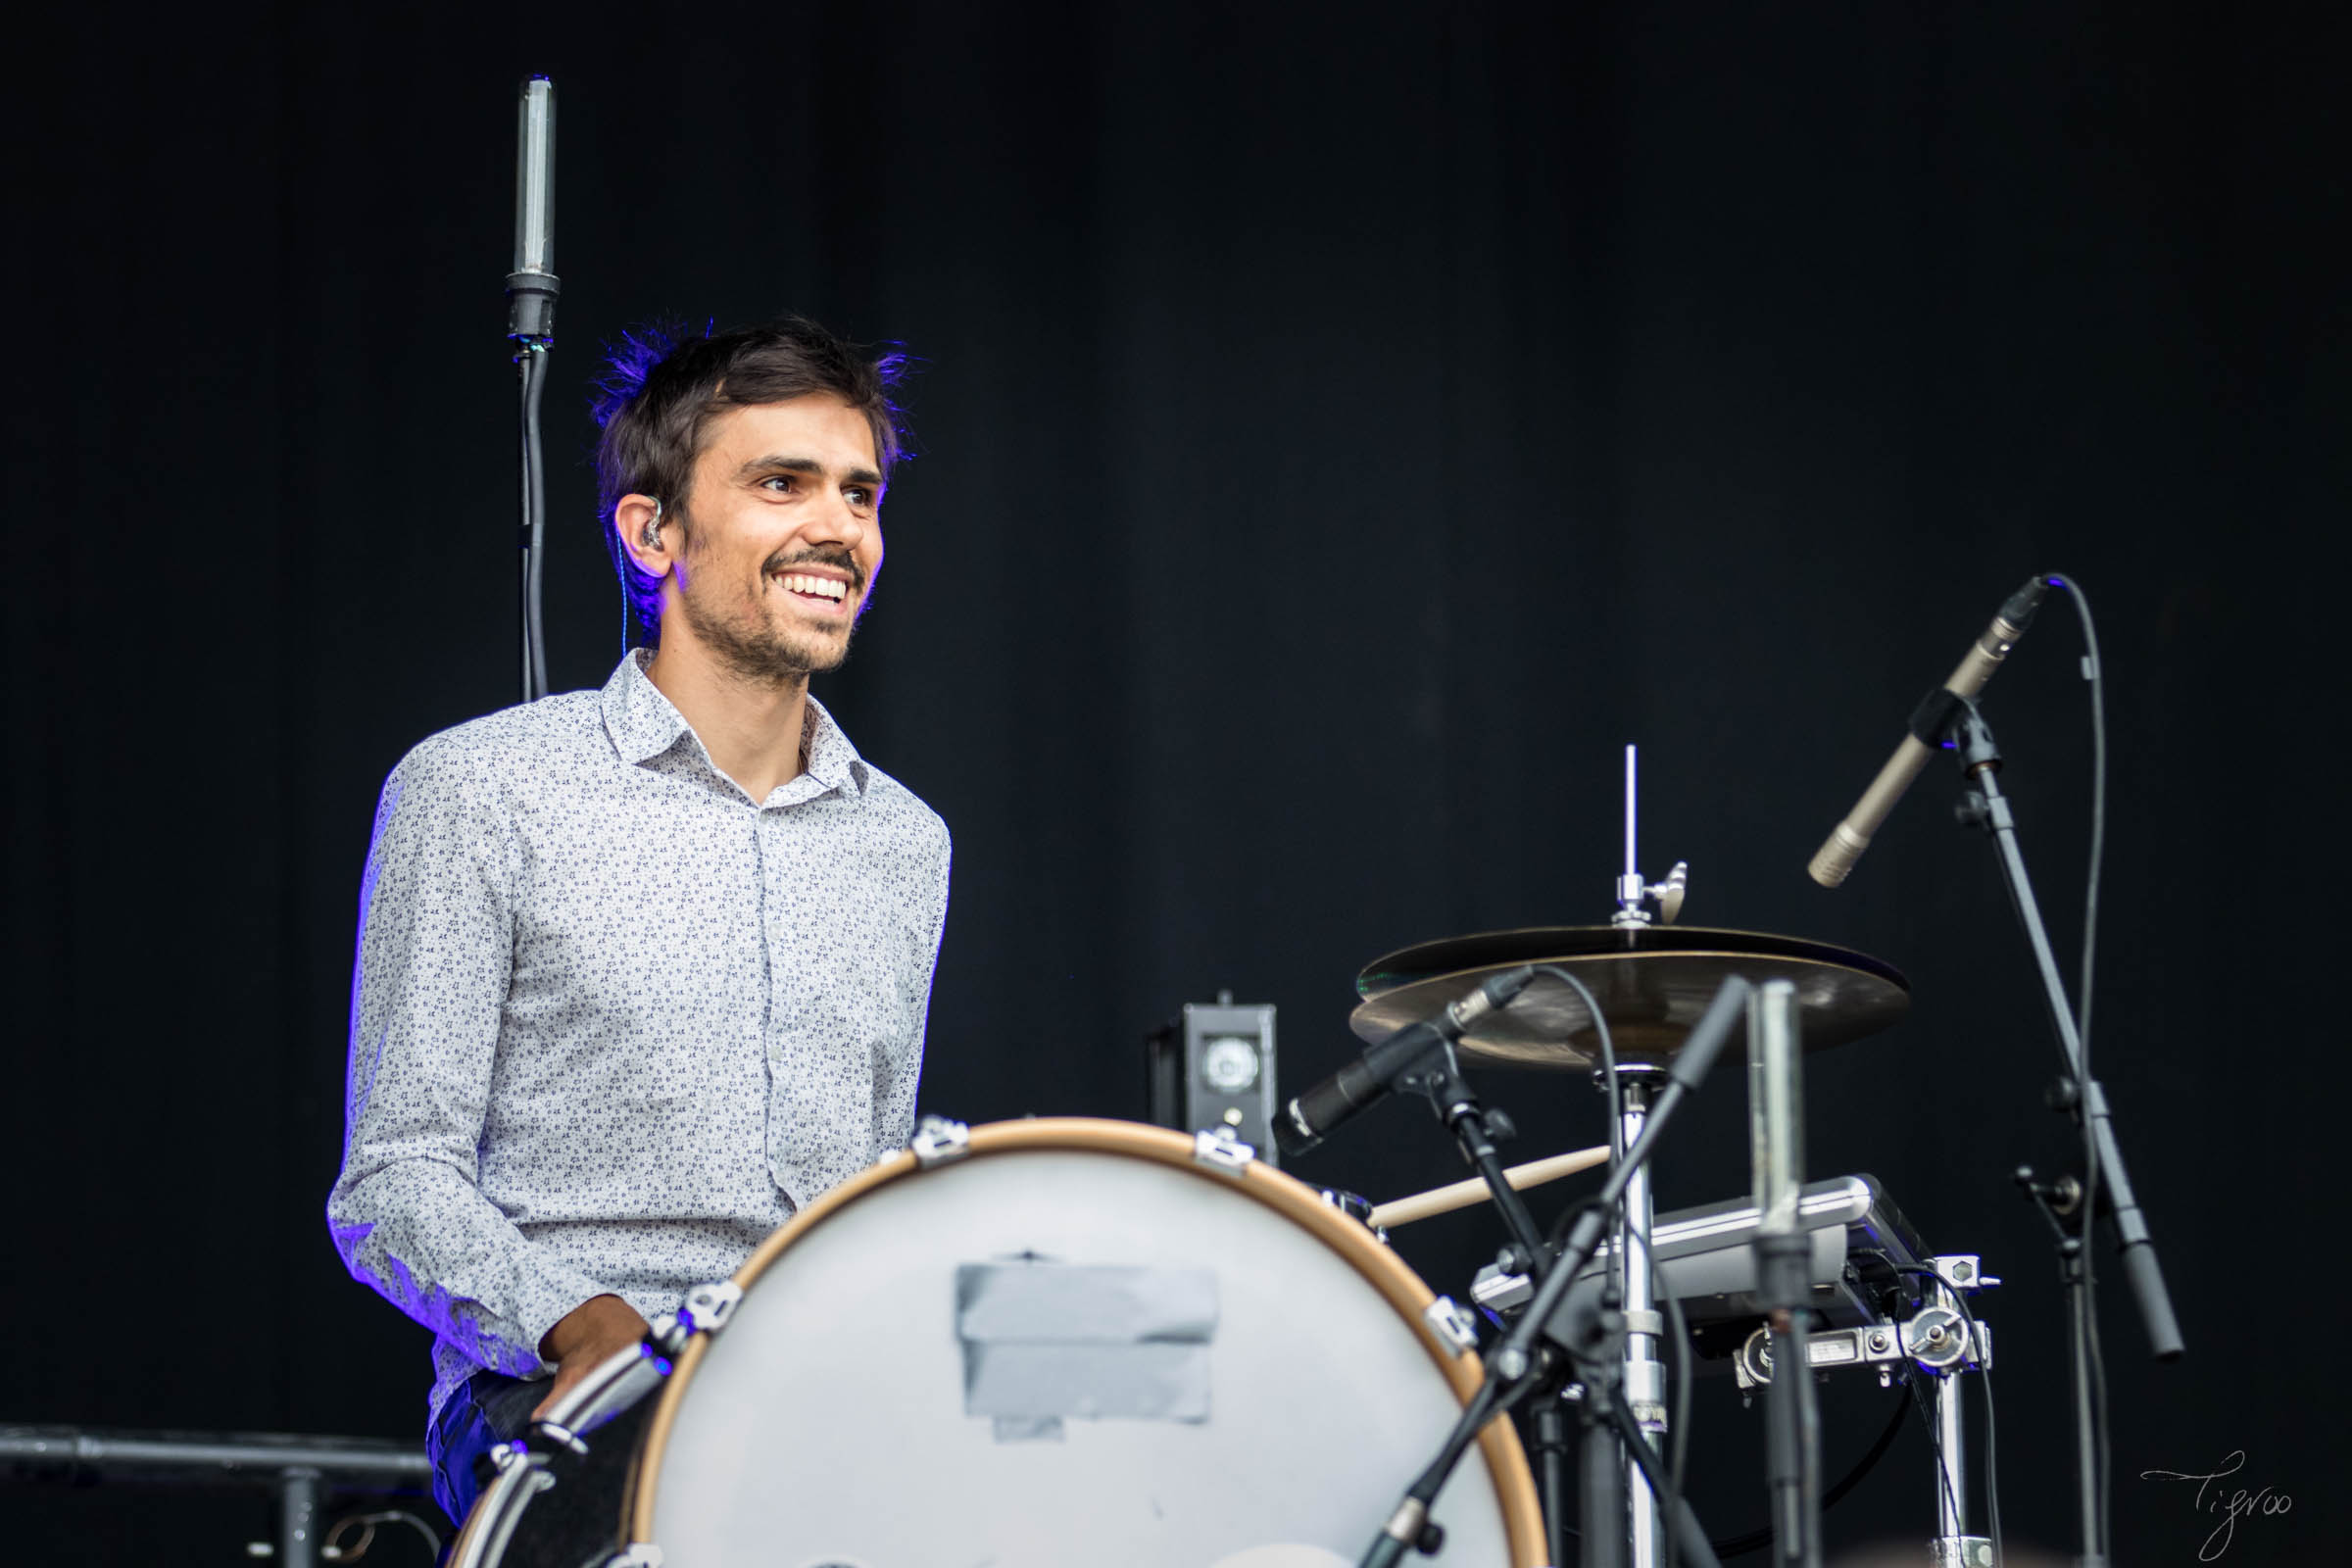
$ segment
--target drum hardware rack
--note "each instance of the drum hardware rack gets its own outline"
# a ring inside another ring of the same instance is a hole
[[[1991,1366],[1992,1335],[1956,1298],[1999,1286],[1976,1254],[1927,1254],[1911,1225],[1872,1178],[1851,1175],[1813,1183],[1804,1189],[1800,1212],[1816,1243],[1811,1309],[1820,1326],[1807,1332],[1808,1360],[1819,1377],[1848,1366],[1875,1369],[1884,1388],[1904,1368],[1935,1381],[1934,1414],[1937,1437],[1937,1564],[1974,1568],[1990,1561],[1990,1540],[1968,1534],[1964,1432],[1957,1376]],[[1773,1382],[1768,1328],[1762,1325],[1750,1250],[1760,1215],[1752,1202],[1732,1200],[1657,1216],[1652,1254],[1663,1289],[1689,1315],[1693,1346],[1703,1359],[1728,1363],[1745,1403]],[[1480,1269],[1471,1297],[1497,1326],[1508,1327],[1535,1293],[1528,1276],[1497,1261]],[[1605,1243],[1548,1333],[1562,1346],[1591,1331],[1611,1274]],[[1538,1407],[1535,1447],[1540,1454],[1558,1438],[1557,1415]],[[1889,1295],[1909,1278],[1926,1281],[1906,1316],[1888,1304]],[[1571,1384],[1562,1395],[1571,1410],[1581,1404],[1585,1392]],[[1727,1339],[1727,1332],[1752,1323],[1743,1340]],[[1662,1316],[1652,1313],[1650,1332],[1665,1332]],[[1641,1323],[1625,1308],[1628,1329]]]
[[[2000,1279],[1983,1273],[1980,1259],[1972,1253],[1929,1258],[1923,1270],[1931,1280],[1924,1303],[1907,1319],[1884,1318],[1870,1325],[1811,1333],[1806,1339],[1810,1367],[1818,1379],[1846,1366],[1874,1366],[1882,1388],[1891,1386],[1897,1367],[1932,1380],[1937,1532],[1930,1544],[1934,1568],[1990,1568],[1994,1561],[1992,1539],[1969,1533],[1965,1421],[1959,1377],[1966,1372],[1989,1372],[1993,1362],[1991,1328],[1977,1321],[1959,1297],[2000,1285]],[[1733,1370],[1744,1400],[1774,1380],[1768,1328],[1759,1325],[1733,1358]]]
[[[1655,1496],[1670,1495],[1659,1461],[1621,1386],[1628,1350],[1625,1315],[1611,1307],[1579,1313],[1564,1346],[1546,1332],[1588,1261],[1599,1253],[1602,1239],[1682,1102],[1704,1078],[1735,1026],[1744,1017],[1752,987],[1737,975],[1725,977],[1707,1010],[1665,1071],[1666,1087],[1644,1110],[1635,1137],[1595,1200],[1577,1210],[1565,1243],[1555,1252],[1528,1219],[1523,1257],[1541,1276],[1527,1310],[1485,1360],[1485,1379],[1428,1468],[1412,1483],[1362,1557],[1363,1568],[1393,1568],[1409,1549],[1433,1553],[1444,1542],[1429,1509],[1487,1421],[1535,1396],[1539,1411],[1552,1402],[1542,1391],[1571,1370],[1588,1395],[1579,1404],[1583,1434],[1581,1474],[1588,1518],[1611,1517],[1626,1508],[1625,1468],[1610,1429]],[[1715,1557],[1686,1500],[1675,1494],[1675,1510],[1667,1522],[1691,1568],[1709,1568]],[[1523,1206],[1489,1146],[1490,1158],[1478,1163],[1504,1213]],[[1621,1562],[1609,1531],[1592,1530],[1585,1538],[1587,1560],[1614,1568]],[[1458,1139],[1472,1123],[1483,1133],[1485,1121],[1453,1101],[1445,1109]],[[1545,1495],[1556,1498],[1561,1491],[1557,1452],[1546,1456]],[[1446,1041],[1442,1052],[1450,1062],[1454,1048]],[[1566,1349],[1567,1368],[1552,1346]]]
[[[0,1455],[12,1479],[85,1485],[112,1481],[190,1485],[238,1485],[271,1489],[276,1493],[277,1540],[250,1544],[249,1555],[273,1559],[284,1568],[317,1568],[327,1552],[324,1514],[336,1493],[380,1496],[422,1496],[430,1491],[431,1467],[422,1447],[365,1438],[244,1433],[135,1432],[43,1426],[0,1428]]]

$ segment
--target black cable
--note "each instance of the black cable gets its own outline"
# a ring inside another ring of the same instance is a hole
[[[2000,1561],[2005,1551],[2002,1533],[1997,1461],[1997,1422],[1990,1381],[1989,1364],[1987,1360],[1975,1368],[1983,1382],[1985,1407],[1985,1489],[1990,1529],[1996,1563]],[[1972,1351],[1985,1342],[1965,1292],[1951,1290],[1951,1295],[1966,1323]],[[1930,1265],[1899,1265],[1895,1271],[1940,1281],[1941,1277]]]
[[[1593,1023],[1602,1058],[1609,1116],[1608,1141],[1610,1155],[1608,1171],[1612,1176],[1625,1157],[1622,1088],[1617,1068],[1612,1036],[1598,1001],[1581,979],[1559,964],[1535,965],[1536,973],[1547,975],[1570,987],[1581,998]],[[1627,1258],[1613,1255],[1611,1266],[1617,1285],[1618,1300],[1623,1298],[1623,1282]],[[1556,1250],[1573,1215],[1588,1204],[1574,1205],[1555,1229],[1551,1244]],[[1669,1531],[1668,1568],[1672,1568],[1680,1553],[1672,1543],[1678,1539]],[[1681,1469],[1679,1461],[1670,1467],[1676,1496],[1680,1494]],[[1653,1254],[1651,1260],[1654,1295],[1663,1296]]]
[[[2095,1546],[2104,1551],[2110,1540],[2111,1459],[2107,1389],[2095,1302],[2095,1281],[2092,1271],[2098,1168],[2095,1129],[2088,1101],[2092,1080],[2091,1034],[2095,949],[2106,826],[2107,763],[2103,662],[2090,606],[2078,580],[2062,573],[2049,573],[2046,581],[2064,590],[2076,608],[2085,646],[2082,672],[2090,693],[2093,761],[2090,844],[2083,916],[2083,942],[2077,997],[2077,1102],[2082,1127],[2084,1175],[2080,1245],[2086,1357],[2094,1429],[2094,1510],[2100,1535]]]
[[[1551,976],[1573,989],[1584,1003],[1593,1022],[1602,1059],[1609,1109],[1608,1142],[1610,1152],[1608,1174],[1613,1175],[1625,1155],[1622,1094],[1610,1029],[1595,998],[1583,981],[1565,968],[1555,964],[1536,964],[1536,973]],[[1589,1205],[1589,1201],[1574,1205],[1557,1221],[1550,1239],[1555,1250],[1565,1237],[1567,1227],[1577,1213]],[[1621,1284],[1624,1260],[1612,1258],[1612,1268]]]
[[[2091,1033],[2094,960],[2106,821],[2107,745],[2103,696],[2103,663],[2090,609],[2079,583],[2069,576],[2052,573],[2047,581],[2065,590],[2077,609],[2086,650],[2082,669],[2089,689],[2092,727],[2093,764],[2090,846],[2083,918],[2083,940],[2077,1000],[2077,1027],[2086,1073]]]
[[[1897,1399],[1890,1419],[1871,1447],[1840,1481],[1824,1493],[1821,1505],[1824,1512],[1850,1494],[1882,1459],[1899,1434],[1907,1411],[1907,1399]],[[1769,1546],[1776,1538],[1776,1531],[1768,1527],[1712,1543],[1720,1558],[1740,1555]]]
[[[2006,1558],[2001,1518],[1997,1454],[1997,1420],[1994,1405],[1988,1358],[1976,1369],[1984,1395],[1985,1418],[1984,1459],[1986,1476],[1985,1483],[1990,1531],[1996,1567]],[[1953,1295],[1968,1325],[1972,1347],[1984,1344],[1982,1335],[1965,1294],[1955,1291]]]
[[[1675,1493],[1682,1494],[1687,1473],[1688,1445],[1691,1384],[1690,1344],[1687,1320],[1681,1301],[1663,1287],[1662,1274],[1658,1274],[1656,1295],[1665,1304],[1675,1343],[1674,1374],[1676,1390],[1671,1433],[1672,1446],[1669,1468]]]
[[[1611,1173],[1624,1158],[1622,1097],[1611,1032],[1597,1001],[1583,981],[1561,965],[1545,963],[1533,966],[1536,973],[1552,977],[1569,986],[1583,1001],[1593,1023],[1602,1058],[1610,1112],[1609,1137]]]
[[[377,1525],[404,1522],[423,1537],[429,1551],[437,1562],[443,1546],[439,1535],[419,1516],[399,1509],[377,1512],[346,1516],[334,1522],[325,1532],[320,1543],[322,1554],[333,1560],[351,1562],[363,1559],[374,1543]],[[341,1544],[341,1536],[355,1526],[362,1532],[358,1540],[347,1546]]]
[[[523,621],[525,701],[533,701],[548,694],[543,610],[544,555],[546,499],[541,416],[547,359],[543,344],[527,343],[516,355],[521,388],[521,443],[524,571],[522,617]]]
[[[1653,1250],[1649,1257],[1653,1296],[1664,1307],[1673,1332],[1675,1405],[1669,1432],[1671,1455],[1666,1466],[1670,1492],[1658,1501],[1666,1517],[1677,1517],[1686,1476],[1690,1384],[1690,1350],[1686,1320],[1680,1301],[1667,1290]],[[1581,979],[1558,964],[1538,964],[1534,970],[1568,985],[1583,1002],[1592,1021],[1600,1052],[1609,1104],[1610,1170],[1613,1174],[1625,1155],[1622,1091],[1611,1032],[1595,997]],[[1550,1240],[1555,1250],[1574,1216],[1590,1203],[1579,1203],[1556,1223]],[[1668,1529],[1668,1568],[1680,1561],[1679,1534]],[[1620,1279],[1629,1260],[1621,1257],[1612,1261]]]
[[[1944,1464],[1940,1429],[1927,1401],[1922,1382],[1926,1374],[1906,1375],[1905,1382],[1911,1403],[1919,1413],[1933,1451],[1936,1455],[1939,1494],[1950,1507],[1951,1515],[1956,1519],[1963,1517],[1962,1503],[1952,1491],[1948,1472]]]
[[[1572,1203],[1555,1221],[1546,1239],[1548,1247],[1555,1251],[1563,1245],[1568,1232],[1577,1217],[1585,1211],[1600,1207],[1600,1201],[1597,1196],[1592,1196]]]
[[[1580,979],[1559,965],[1544,964],[1536,966],[1536,973],[1549,975],[1571,987],[1584,1002],[1594,1024],[1603,1062],[1609,1107],[1610,1174],[1614,1173],[1624,1156],[1621,1088],[1610,1031],[1594,996]],[[1597,1205],[1595,1199],[1586,1199],[1572,1204],[1556,1219],[1547,1239],[1551,1250],[1556,1253],[1575,1219],[1583,1212]],[[1611,1267],[1617,1278],[1622,1279],[1623,1260],[1613,1257]],[[1679,1494],[1681,1467],[1679,1460],[1673,1467]],[[1656,1276],[1653,1254],[1653,1281]]]

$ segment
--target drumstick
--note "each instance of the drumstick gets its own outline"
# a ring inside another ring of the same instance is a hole
[[[1387,1202],[1373,1208],[1366,1222],[1376,1228],[1392,1228],[1489,1200],[1492,1195],[1483,1179],[1474,1178]],[[1526,1190],[1607,1162],[1610,1149],[1602,1146],[1567,1152],[1507,1168],[1504,1175],[1513,1190]]]

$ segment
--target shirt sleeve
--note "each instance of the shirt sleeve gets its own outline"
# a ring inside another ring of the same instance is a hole
[[[928,1006],[947,914],[952,848],[947,827],[935,818],[936,848],[926,902],[920,918],[928,927],[927,954],[917,975],[911,977],[912,995],[910,1012],[917,1033],[909,1051],[888,1056],[874,1086],[873,1149],[877,1157],[884,1152],[911,1146],[918,1086],[924,1052]]]
[[[326,1206],[334,1243],[352,1273],[485,1368],[518,1377],[551,1370],[536,1348],[555,1322],[605,1288],[529,1242],[479,1188],[476,1162],[512,961],[520,844],[496,781],[481,760],[437,740],[411,753],[389,777],[379,806],[361,894],[361,924],[353,986],[343,1165]]]

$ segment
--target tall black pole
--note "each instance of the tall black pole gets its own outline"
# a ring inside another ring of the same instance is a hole
[[[2153,1357],[2161,1361],[2177,1359],[2185,1348],[2145,1220],[2129,1178],[2102,1087],[2087,1076],[2076,1020],[2018,843],[2014,813],[1997,781],[2001,759],[1988,726],[1972,701],[1955,700],[1945,723],[1975,797],[1963,805],[1989,832],[2013,906],[2031,948],[2053,1027],[2077,1090],[2073,1111],[2086,1125],[2089,1166],[2087,1185],[2106,1194],[2125,1273],[2137,1305]],[[2093,1306],[2090,1258],[2077,1251],[2067,1272],[2082,1549],[2079,1561],[2086,1568],[2105,1568],[2104,1447],[2096,1429],[2091,1340]]]
[[[548,350],[552,347],[554,310],[561,283],[552,270],[554,164],[556,114],[554,83],[543,75],[524,82],[518,106],[514,264],[505,282],[510,308],[508,333],[517,369],[520,404],[519,651],[521,697],[526,704],[547,694],[548,686],[542,609],[545,485],[540,415]]]

